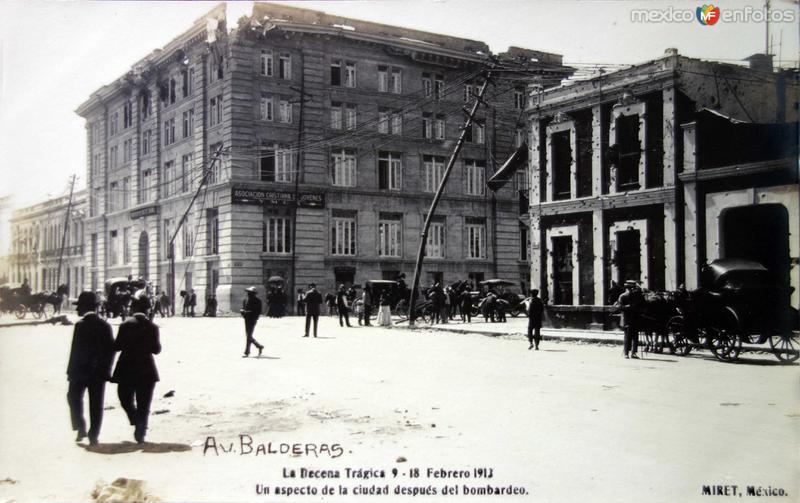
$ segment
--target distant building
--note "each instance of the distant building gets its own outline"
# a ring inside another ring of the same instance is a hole
[[[9,226],[11,198],[10,196],[0,196],[0,284],[8,282],[10,277],[10,272],[8,262],[8,253],[10,246],[10,224]]]
[[[740,257],[762,262],[794,290],[791,299],[793,309],[800,309],[800,224],[800,190],[798,186],[798,70],[773,71],[763,57],[750,57],[751,68],[683,57],[671,50],[662,58],[593,79],[573,83],[532,96],[527,111],[530,124],[530,174],[531,278],[543,289],[553,320],[579,326],[604,324],[616,285],[632,278],[652,290],[673,290],[682,284],[691,289],[697,286],[700,267],[707,261],[725,257]]]
[[[27,279],[33,291],[54,291],[62,284],[69,284],[69,297],[77,297],[84,285],[86,266],[84,256],[84,221],[86,206],[86,191],[75,191],[68,221],[67,212],[70,197],[66,196],[51,199],[28,207],[13,211],[10,218],[11,234],[10,254],[8,256],[9,282],[21,283]],[[58,263],[61,256],[60,278],[58,274]]]
[[[144,277],[165,290],[171,282],[169,242],[174,235],[175,290],[194,288],[201,299],[215,292],[222,310],[237,309],[246,286],[266,287],[268,277],[282,276],[289,291],[313,281],[324,289],[412,273],[422,222],[465,118],[463,109],[474,102],[490,49],[481,42],[349,19],[314,11],[258,2],[252,15],[228,33],[223,8],[215,9],[163,48],[134,64],[128,74],[95,92],[77,111],[86,121],[88,149],[87,285],[95,288],[108,277],[131,274]],[[471,278],[477,281],[495,276],[527,284],[527,246],[520,217],[519,191],[527,192],[525,177],[495,195],[485,189],[485,181],[524,137],[525,83],[506,73],[489,91],[476,124],[467,132],[467,142],[453,172],[428,239],[423,284]],[[524,63],[544,87],[557,85],[573,72],[554,54],[511,47],[502,57]],[[206,169],[209,183],[194,203],[180,232],[174,234]]]

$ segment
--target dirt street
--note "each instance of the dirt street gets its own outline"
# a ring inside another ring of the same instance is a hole
[[[242,358],[245,337],[241,318],[159,320],[163,350],[156,358],[161,376],[153,403],[146,445],[137,446],[116,395],[116,384],[106,386],[105,416],[98,449],[74,442],[66,399],[66,365],[73,327],[31,326],[0,329],[0,501],[91,501],[93,489],[122,477],[144,481],[147,494],[162,501],[456,501],[709,501],[708,495],[784,501],[800,501],[800,403],[798,366],[778,366],[770,359],[723,365],[704,354],[687,358],[652,354],[641,360],[624,360],[619,346],[544,342],[541,351],[530,351],[522,338],[376,328],[340,329],[333,317],[321,319],[320,338],[303,338],[300,318],[260,319],[255,336],[266,348],[262,358]]]

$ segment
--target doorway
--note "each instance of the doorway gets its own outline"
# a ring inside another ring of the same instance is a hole
[[[640,283],[642,279],[641,262],[642,252],[640,234],[639,230],[628,230],[616,232],[616,249],[614,252],[614,259],[618,269],[617,283],[621,285],[628,280],[632,280]]]
[[[142,231],[139,237],[138,246],[138,265],[139,273],[138,275],[146,280],[149,278],[149,240],[147,232]]]

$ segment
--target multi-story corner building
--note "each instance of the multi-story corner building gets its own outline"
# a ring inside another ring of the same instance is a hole
[[[691,289],[697,287],[700,267],[716,258],[737,257],[760,261],[793,288],[792,308],[799,309],[800,203],[798,185],[798,74],[796,70],[773,72],[770,57],[754,55],[748,67],[689,59],[670,49],[661,59],[531,96],[527,111],[530,122],[530,193],[531,267],[533,283],[541,285],[554,319],[580,326],[603,323],[617,286],[630,278],[653,290],[673,290],[682,284]]]
[[[386,278],[413,271],[422,223],[464,121],[464,109],[473,103],[488,63],[489,48],[481,42],[343,18],[319,12],[268,4],[255,4],[253,15],[228,32],[222,6],[202,18],[188,31],[134,65],[128,74],[95,92],[77,111],[87,120],[89,213],[87,227],[89,286],[95,288],[107,277],[131,274],[149,279],[163,289],[170,285],[169,244],[174,235],[175,290],[194,288],[200,298],[216,293],[221,310],[237,309],[245,286],[264,286],[271,276],[285,277],[290,291],[314,281],[328,291],[336,285]],[[500,277],[517,282],[528,280],[527,249],[519,193],[526,190],[525,177],[493,195],[484,182],[524,138],[525,83],[535,79],[542,88],[557,85],[572,72],[556,54],[512,48],[498,56],[528,68],[528,81],[513,80],[508,73],[492,82],[475,124],[466,133],[466,145],[456,163],[429,235],[423,283]],[[192,201],[205,172],[208,180]],[[175,232],[188,207],[187,221]]]
[[[14,283],[28,282],[33,291],[55,291],[61,283],[69,285],[69,297],[77,297],[85,283],[86,266],[84,256],[84,221],[86,206],[86,192],[77,190],[70,205],[69,196],[55,198],[27,207],[13,211],[10,218],[11,240],[8,261],[8,281]],[[59,260],[61,260],[61,268],[59,277]]]

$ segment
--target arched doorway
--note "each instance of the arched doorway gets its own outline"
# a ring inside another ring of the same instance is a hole
[[[149,278],[149,240],[147,232],[142,231],[139,237],[138,246],[138,275],[145,279]]]

